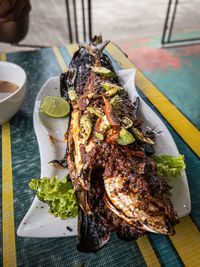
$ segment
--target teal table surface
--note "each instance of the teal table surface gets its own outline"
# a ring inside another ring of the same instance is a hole
[[[23,238],[16,235],[17,228],[32,203],[35,193],[29,188],[28,184],[33,177],[40,178],[40,156],[37,142],[33,126],[33,110],[36,97],[43,84],[52,76],[59,76],[69,64],[73,53],[77,48],[76,44],[57,48],[44,48],[29,52],[10,53],[6,55],[1,54],[1,59],[18,64],[27,72],[27,92],[23,103],[19,111],[7,124],[2,126],[1,136],[2,150],[0,157],[1,168],[4,169],[10,152],[12,160],[11,169],[3,172],[1,183],[1,194],[5,185],[4,175],[11,174],[12,185],[8,190],[8,194],[13,194],[13,202],[8,199],[0,203],[0,210],[5,212],[0,212],[0,226],[2,234],[0,259],[4,266],[82,266],[105,266],[109,267],[122,266],[200,266],[200,194],[200,132],[181,111],[175,107],[177,103],[172,103],[168,100],[169,96],[167,90],[161,93],[161,103],[151,94],[160,92],[138,70],[136,81],[136,85],[141,96],[162,119],[171,133],[181,154],[185,154],[186,170],[191,196],[192,209],[190,215],[182,219],[176,228],[176,235],[172,237],[161,235],[149,234],[140,240],[128,243],[120,240],[112,233],[110,241],[103,249],[96,253],[83,254],[76,250],[77,237],[57,238]],[[105,51],[110,57],[116,70],[117,69],[135,67],[122,52],[112,43]],[[11,147],[5,158],[3,145],[7,146],[5,135],[11,136]],[[9,214],[5,215],[6,204],[12,205],[9,209],[15,215]],[[173,112],[166,112],[165,104],[175,108]],[[181,122],[175,124],[173,116],[180,116]],[[7,219],[10,224],[6,227]],[[187,125],[187,131],[183,128]]]

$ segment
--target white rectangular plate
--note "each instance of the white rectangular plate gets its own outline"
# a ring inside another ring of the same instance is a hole
[[[62,159],[65,153],[66,147],[66,143],[56,142],[52,146],[49,135],[58,140],[63,141],[68,122],[68,118],[55,119],[47,116],[41,112],[39,107],[42,99],[47,95],[60,95],[60,82],[59,77],[53,77],[48,80],[39,92],[35,102],[34,115],[34,126],[39,146],[41,162],[41,177],[48,177],[57,176],[60,180],[67,174],[66,170],[54,168],[48,162],[54,159]],[[57,218],[48,213],[49,206],[35,198],[31,206],[20,225],[17,232],[18,236],[35,237],[60,237],[77,235],[77,219],[75,218],[64,220]],[[168,155],[178,156],[180,154],[172,137],[164,123],[144,101],[140,98],[141,102],[138,113],[138,118],[144,120],[144,130],[148,130],[153,129],[156,125],[155,132],[157,132],[155,139],[155,151],[157,155],[167,154]],[[169,184],[173,187],[171,200],[180,218],[189,214],[191,209],[190,196],[185,170],[180,177],[169,179]],[[135,86],[135,69],[130,69],[128,70],[121,70],[117,72],[122,81],[122,84],[127,91],[132,102],[138,95]]]

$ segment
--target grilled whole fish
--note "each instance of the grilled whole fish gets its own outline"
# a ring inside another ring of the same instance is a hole
[[[142,133],[142,122],[137,116],[137,111],[139,104],[139,98],[132,104],[127,94],[122,87],[109,58],[102,51],[109,42],[102,42],[102,37],[95,37],[89,46],[82,46],[73,56],[68,72],[61,75],[60,80],[61,96],[70,101],[72,110],[67,135],[67,151],[66,155],[69,172],[81,209],[79,216],[79,239],[78,250],[87,252],[96,251],[107,243],[111,231],[115,231],[120,238],[129,241],[143,235],[146,231],[170,235],[174,234],[173,226],[178,222],[176,213],[168,196],[169,187],[164,179],[157,175],[155,162],[149,156],[154,150],[152,136]]]

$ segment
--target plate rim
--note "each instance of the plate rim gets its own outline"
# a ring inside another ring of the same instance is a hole
[[[59,76],[53,76],[48,79],[44,84],[39,91],[35,100],[34,108],[33,113],[33,123],[35,134],[36,136],[39,149],[40,157],[40,165],[42,166],[41,148],[39,144],[39,139],[38,134],[36,129],[37,103],[38,99],[42,93],[44,89],[52,80],[60,82],[59,81]],[[17,235],[23,237],[31,237],[36,238],[57,237],[64,237],[62,236],[53,235],[49,236],[35,236],[27,235],[24,230],[24,222],[28,216],[30,216],[34,207],[36,203],[38,203],[39,200],[36,195],[28,210],[22,220],[17,230]],[[166,126],[163,121],[152,109],[142,98],[138,93],[134,82],[135,91],[138,96],[139,96],[142,103],[155,114],[162,123],[162,126],[164,126],[168,132],[171,137],[175,147],[178,152],[179,154],[179,152],[174,139]],[[191,211],[191,200],[189,187],[187,178],[185,170],[184,172],[186,185],[188,189],[188,203],[189,208],[187,214],[181,217],[187,216]],[[127,71],[134,71],[135,74],[136,69],[132,69],[123,70],[119,70],[119,72]],[[41,177],[42,171],[42,167],[41,170],[40,175]],[[41,202],[41,203],[45,204],[42,202]]]

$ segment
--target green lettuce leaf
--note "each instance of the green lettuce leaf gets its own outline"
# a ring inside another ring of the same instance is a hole
[[[170,177],[168,176],[176,177],[180,176],[182,172],[186,167],[185,163],[184,162],[184,155],[181,155],[181,153],[178,157],[174,157],[169,155],[162,155],[158,156],[156,155],[152,155],[152,159],[156,162],[157,166],[157,172],[159,176],[164,177]]]
[[[67,181],[66,177],[65,177],[61,180],[60,180],[55,176],[51,178],[49,178],[45,177],[39,180],[34,179],[33,178],[29,184],[30,188],[37,191],[36,194],[40,201],[42,201],[48,204],[50,208],[49,212],[56,217],[58,216],[62,219],[65,220],[63,219],[74,217],[78,217],[78,211],[79,207],[75,192],[72,186],[72,183]]]

